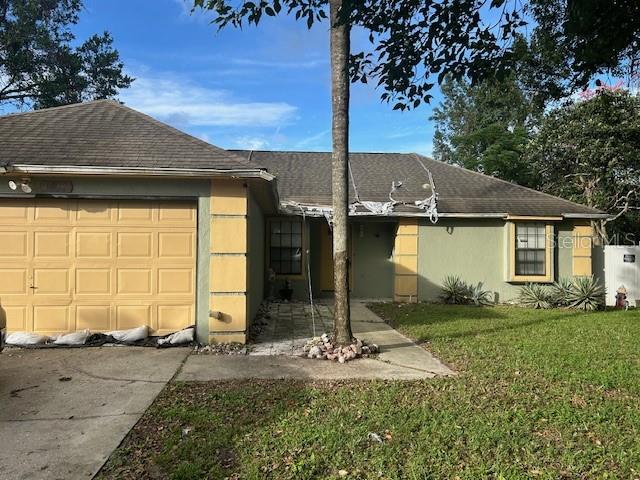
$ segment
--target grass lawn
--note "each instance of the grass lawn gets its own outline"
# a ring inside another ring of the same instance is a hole
[[[460,373],[457,377],[410,382],[305,383],[282,381],[265,382],[177,383],[169,385],[109,461],[99,478],[167,478],[186,479],[215,478],[284,479],[332,478],[411,479],[640,478],[640,311],[583,313],[560,310],[539,311],[506,307],[466,307],[435,305],[384,305],[375,305],[375,310],[401,331],[419,342]],[[386,439],[383,444],[367,439],[370,431]]]

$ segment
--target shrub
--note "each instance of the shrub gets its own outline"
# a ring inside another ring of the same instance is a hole
[[[520,303],[524,306],[537,309],[545,309],[551,307],[550,292],[548,287],[535,283],[528,283],[523,286],[520,291],[519,298]]]
[[[552,284],[550,288],[550,301],[553,306],[561,307],[565,307],[569,305],[569,297],[571,293],[573,286],[573,279],[564,277],[566,278],[561,278]]]
[[[450,304],[464,304],[468,303],[468,287],[458,276],[446,276],[443,282],[442,290],[443,292],[441,297],[444,302]]]
[[[601,284],[592,276],[587,276],[583,277],[575,277],[572,287],[567,298],[569,307],[576,308],[587,311],[595,310],[600,308],[604,305],[605,299],[605,290]]]
[[[479,282],[478,284],[474,285],[470,285],[467,287],[468,291],[468,300],[472,303],[479,306],[483,306],[488,305],[492,303],[491,292],[483,289],[483,282]]]

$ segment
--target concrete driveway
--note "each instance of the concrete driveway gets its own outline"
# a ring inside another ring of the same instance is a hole
[[[162,349],[117,347],[79,349],[7,350],[0,355],[0,479],[62,479],[91,478],[138,420],[165,385],[179,369],[190,352],[189,348]]]

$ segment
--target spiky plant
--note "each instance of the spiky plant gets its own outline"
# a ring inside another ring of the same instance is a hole
[[[573,286],[573,280],[570,278],[564,277],[553,283],[550,288],[550,301],[553,306],[561,307],[565,307],[569,305],[569,296],[571,293]]]
[[[468,303],[468,286],[457,276],[450,276],[445,277],[443,281],[441,298],[445,303],[452,304],[463,304]]]
[[[592,311],[601,308],[605,302],[605,288],[592,276],[581,276],[575,278],[570,292],[568,296],[568,306],[587,311]]]
[[[470,302],[478,306],[490,305],[492,303],[492,299],[491,292],[487,290],[484,290],[483,282],[479,282],[478,284],[468,286],[468,297]]]
[[[521,289],[519,295],[519,301],[523,306],[538,309],[546,309],[551,307],[549,287],[536,283],[527,283]]]

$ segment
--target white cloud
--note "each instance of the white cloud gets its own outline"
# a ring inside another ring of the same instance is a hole
[[[275,68],[297,68],[309,69],[327,65],[328,61],[324,59],[305,60],[294,62],[270,61],[258,60],[243,58],[232,59],[233,64],[241,66]]]
[[[234,141],[237,147],[241,149],[248,150],[264,150],[268,148],[270,144],[270,142],[264,138],[247,136],[243,136],[235,139]]]
[[[328,136],[331,131],[327,129],[302,139],[295,143],[294,148],[300,150],[308,149],[315,150],[322,149],[326,150],[327,148]],[[329,149],[330,147],[330,141],[329,143]]]
[[[229,92],[200,86],[191,81],[171,74],[151,75],[147,72],[143,75],[133,75],[136,79],[130,88],[121,93],[120,98],[128,105],[168,123],[190,126],[245,127],[275,127],[291,122],[295,117],[298,108],[284,102],[245,102],[236,100]]]
[[[418,143],[403,145],[400,150],[401,152],[410,153],[416,153],[431,157],[433,154],[433,142],[418,142]]]

